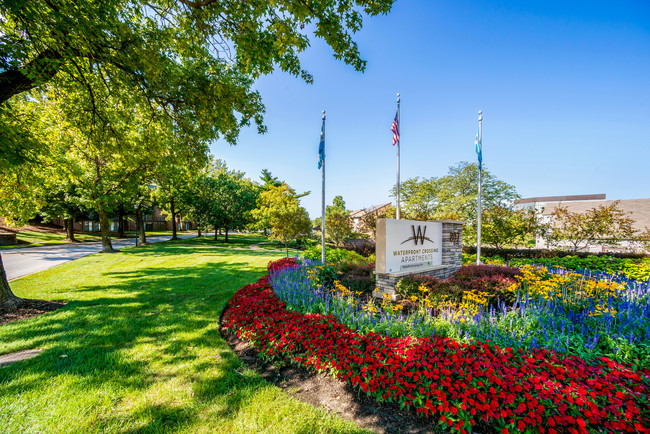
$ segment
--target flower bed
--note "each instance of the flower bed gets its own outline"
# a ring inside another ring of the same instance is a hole
[[[231,300],[223,318],[223,326],[255,345],[263,357],[291,362],[309,368],[329,372],[378,400],[397,403],[402,408],[410,408],[453,432],[492,431],[505,433],[510,432],[648,432],[650,428],[650,370],[635,372],[631,367],[603,357],[596,360],[586,361],[571,355],[561,355],[545,349],[525,350],[499,347],[489,343],[464,344],[442,337],[393,337],[373,332],[360,333],[344,325],[332,315],[306,314],[290,310],[275,294],[269,282],[269,275],[240,289]],[[286,261],[283,266],[294,267],[293,263]],[[270,264],[270,269],[279,270],[275,264]]]
[[[365,333],[372,331],[395,337],[446,337],[465,343],[490,341],[502,347],[529,349],[540,348],[572,354],[587,360],[604,356],[642,368],[650,368],[650,283],[587,280],[580,274],[525,265],[519,270],[488,266],[465,266],[448,280],[417,276],[400,280],[397,286],[398,292],[403,281],[412,280],[403,285],[407,299],[394,304],[389,299],[379,302],[367,298],[336,280],[336,274],[331,267],[304,260],[302,264],[281,273],[271,272],[271,279],[276,295],[292,309],[304,313],[332,314],[341,322],[357,332]]]
[[[604,255],[599,256],[595,255],[589,255],[584,257],[580,257],[576,255],[566,255],[568,256],[540,257],[513,257],[507,261],[508,265],[515,267],[519,267],[523,265],[533,265],[549,267],[558,267],[578,271],[582,271],[586,270],[592,273],[597,272],[611,274],[617,274],[628,279],[635,280],[640,282],[650,279],[650,258],[621,258]],[[482,262],[488,264],[501,265],[505,265],[506,261],[501,256],[482,256]],[[476,262],[476,254],[469,254],[463,253],[463,264],[471,264]]]

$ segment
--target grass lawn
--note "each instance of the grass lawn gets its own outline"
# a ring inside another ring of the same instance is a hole
[[[27,349],[44,349],[43,353],[33,359],[0,368],[0,432],[241,432],[289,432],[293,433],[332,432],[366,432],[324,411],[294,399],[246,368],[218,334],[219,315],[236,289],[263,276],[267,262],[282,256],[279,252],[249,249],[248,245],[265,240],[260,235],[232,235],[229,246],[221,243],[216,247],[210,238],[190,239],[125,249],[118,253],[93,255],[11,282],[15,293],[22,297],[68,301],[67,305],[58,311],[32,319],[0,326],[0,354]]]
[[[14,245],[0,246],[0,249],[14,248],[19,247],[29,247],[50,244],[67,243],[65,233],[38,232],[34,231],[21,231],[16,234],[18,244]],[[100,235],[93,233],[89,234],[74,234],[78,241],[100,241],[101,239]]]
[[[0,246],[0,250],[21,247],[33,247],[51,244],[55,244],[68,243],[65,232],[56,233],[29,231],[21,231],[16,234],[18,244],[14,245]],[[91,233],[75,233],[75,240],[82,242],[97,242],[101,241],[101,235],[96,232]],[[145,233],[148,237],[153,236],[171,236],[173,231],[149,231]],[[132,231],[128,231],[124,234],[126,238],[134,238],[136,233]],[[177,231],[178,235],[189,234],[196,234],[196,231]],[[116,239],[117,233],[111,233],[111,238]]]
[[[259,247],[266,250],[272,250],[283,251],[286,253],[286,245],[278,241],[269,241],[265,239],[264,241],[259,243]],[[289,252],[294,251],[298,251],[296,250],[291,248],[291,244],[289,244]]]

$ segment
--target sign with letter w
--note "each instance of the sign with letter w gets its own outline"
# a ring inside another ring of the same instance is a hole
[[[424,229],[423,231],[422,228],[419,224],[416,233],[415,225],[411,225],[412,231],[413,236],[408,238],[401,243],[402,244],[403,244],[409,241],[414,240],[415,245],[417,246],[419,239],[420,243],[420,244],[424,244],[425,240],[429,241],[433,243],[433,239],[432,241],[429,237],[426,237],[426,231],[427,227],[425,224]]]

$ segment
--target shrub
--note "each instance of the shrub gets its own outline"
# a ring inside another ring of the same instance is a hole
[[[316,272],[316,276],[318,284],[328,288],[334,287],[334,282],[338,280],[338,274],[335,268],[331,265],[327,264],[328,265],[321,265],[315,268]]]
[[[467,265],[460,268],[452,275],[452,279],[470,282],[476,279],[479,279],[485,277],[491,277],[498,276],[510,279],[515,280],[517,276],[522,274],[518,269],[506,266],[480,265]]]
[[[486,257],[482,255],[482,263],[489,265],[497,265],[502,266],[506,265],[506,260],[499,256]],[[476,264],[477,255],[475,254],[462,253],[462,265],[469,265]]]
[[[500,300],[510,303],[514,302],[517,295],[509,290],[509,286],[517,282],[516,276],[522,274],[518,269],[504,266],[477,265],[466,265],[457,270],[449,279],[441,280],[431,276],[423,275],[410,275],[400,279],[396,285],[396,291],[405,298],[413,296],[423,296],[423,292],[419,288],[423,286],[429,289],[427,297],[433,302],[438,303],[444,301],[455,303],[461,303],[465,292],[476,291],[487,293],[492,304]]]
[[[360,266],[356,266],[341,276],[339,280],[345,287],[352,291],[359,292],[370,292],[375,288],[374,263],[369,263],[371,264]]]
[[[588,252],[579,252],[575,253],[561,250],[539,249],[500,249],[481,246],[482,257],[486,257],[499,256],[508,261],[515,258],[552,258],[570,256],[577,256],[581,258],[585,258],[589,256],[607,256],[620,259],[642,259],[650,257],[648,254],[613,252],[594,253]],[[476,255],[476,246],[462,246],[463,253]]]
[[[366,258],[370,257],[370,256],[375,254],[375,247],[376,247],[374,242],[367,242],[369,243],[364,243],[346,244],[342,249],[348,250],[356,253]]]
[[[479,265],[468,265],[462,267],[455,272],[448,281],[452,285],[460,287],[464,291],[477,291],[487,293],[491,304],[495,304],[499,300],[504,301],[509,304],[515,301],[516,297],[515,293],[509,290],[510,286],[518,282],[516,276],[521,276],[522,274],[518,269],[505,266]]]
[[[336,273],[343,274],[347,273],[356,268],[361,267],[365,267],[371,264],[374,264],[374,257],[371,258],[372,260],[367,259],[355,252],[344,249],[338,249],[330,248],[326,246],[325,253],[326,262],[329,266],[333,267]],[[321,249],[320,244],[306,250],[303,254],[304,258],[320,261],[321,257]]]
[[[409,298],[412,296],[416,296],[420,297],[424,295],[422,290],[419,288],[426,287],[431,292],[440,291],[443,281],[432,276],[420,274],[420,275],[413,274],[401,278],[397,283],[395,287],[396,291],[405,298]]]
[[[591,255],[584,257],[580,257],[576,255],[570,255],[562,257],[532,259],[524,258],[512,259],[509,263],[513,266],[518,266],[534,264],[550,267],[560,267],[575,270],[589,269],[594,271],[605,272],[612,274],[619,273],[625,275],[627,278],[640,281],[644,281],[650,279],[650,259],[637,260],[629,259],[623,259],[610,256],[601,256]]]

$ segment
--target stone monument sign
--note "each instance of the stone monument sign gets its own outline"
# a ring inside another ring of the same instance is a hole
[[[375,270],[377,285],[374,295],[381,298],[385,293],[394,300],[398,298],[394,289],[397,282],[401,277],[411,274],[426,274],[442,279],[448,277],[462,265],[462,228],[463,222],[450,220],[425,221],[386,219],[377,219],[376,232],[376,255]]]

